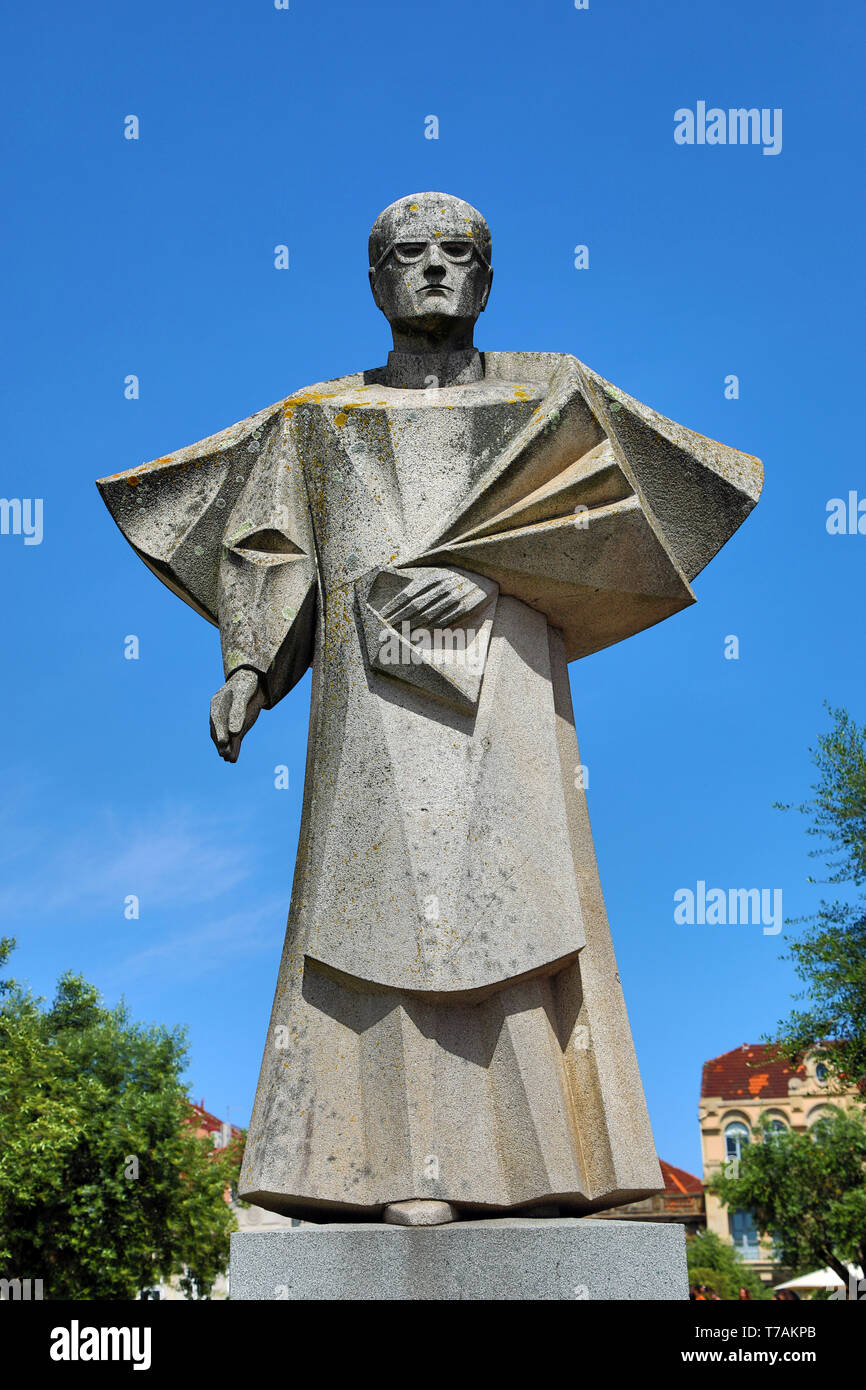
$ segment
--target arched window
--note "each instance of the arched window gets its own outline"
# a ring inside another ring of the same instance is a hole
[[[817,1121],[830,1118],[833,1112],[830,1106],[821,1104],[814,1107],[808,1113],[806,1119],[807,1127],[811,1130]]]
[[[818,1082],[823,1084],[828,1080],[829,1072],[825,1063],[820,1062],[816,1064],[815,1075]]]
[[[728,1160],[741,1158],[743,1149],[750,1143],[750,1135],[748,1127],[744,1122],[737,1120],[730,1123],[726,1126],[724,1131],[726,1156]]]
[[[765,1118],[763,1125],[763,1132],[765,1141],[772,1138],[776,1135],[786,1133],[788,1129],[788,1125],[784,1117],[774,1112],[769,1112]]]

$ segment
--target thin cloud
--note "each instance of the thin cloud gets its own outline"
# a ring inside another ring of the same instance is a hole
[[[160,815],[153,813],[132,824],[122,824],[112,810],[103,810],[59,840],[56,829],[8,825],[3,840],[4,882],[0,890],[0,918],[7,926],[24,917],[28,926],[49,921],[62,913],[68,921],[116,910],[133,893],[152,910],[190,906],[215,901],[249,877],[255,862],[255,846],[243,840],[240,826],[227,819],[206,818],[184,807]]]
[[[237,962],[240,949],[245,958],[265,952],[273,954],[275,950],[275,927],[281,936],[288,905],[284,898],[272,898],[254,909],[235,912],[197,929],[177,931],[165,940],[127,956],[101,973],[101,987],[107,990],[127,990],[132,984],[148,977],[171,978],[172,982],[187,981],[223,971],[227,965]]]

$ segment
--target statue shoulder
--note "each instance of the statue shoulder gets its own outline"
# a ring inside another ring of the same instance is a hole
[[[126,539],[158,578],[212,623],[217,621],[219,568],[227,526],[242,499],[251,495],[259,504],[275,502],[271,495],[280,484],[278,502],[294,503],[290,473],[282,466],[286,461],[285,398],[218,432],[174,452],[98,480],[96,485],[109,512]],[[284,506],[293,522],[299,506]]]
[[[113,491],[112,484],[130,484],[134,487],[148,476],[155,477],[165,472],[200,464],[205,460],[216,464],[241,448],[261,444],[272,427],[280,422],[287,408],[302,400],[310,400],[363,384],[381,368],[366,372],[358,372],[308,385],[216,433],[162,456],[97,480],[97,486],[104,497]]]
[[[570,364],[576,364],[577,360],[568,354],[547,352],[487,351],[482,353],[486,380],[524,381],[550,385],[557,373]]]

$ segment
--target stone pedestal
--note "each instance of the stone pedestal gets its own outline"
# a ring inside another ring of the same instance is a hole
[[[437,1227],[405,1227],[376,1223],[340,1223],[302,1226],[286,1231],[244,1231],[233,1234],[231,1244],[230,1299],[235,1300],[687,1300],[688,1294],[684,1230],[681,1225],[586,1218],[542,1219],[508,1218],[459,1222]]]

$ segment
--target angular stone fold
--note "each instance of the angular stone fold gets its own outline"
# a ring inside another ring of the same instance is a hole
[[[303,813],[288,928],[241,1179],[241,1195],[272,1210],[304,1216],[379,1220],[389,1203],[416,1201],[452,1204],[459,1216],[490,1216],[549,1203],[580,1214],[639,1199],[662,1187],[597,873],[568,684],[567,663],[636,633],[694,602],[690,581],[742,522],[761,490],[759,463],[665,420],[567,355],[472,351],[452,385],[430,390],[394,386],[383,367],[312,386],[196,445],[100,482],[103,497],[129,542],[163,582],[221,630],[225,673],[254,670],[271,707],[313,666],[311,723]]]

